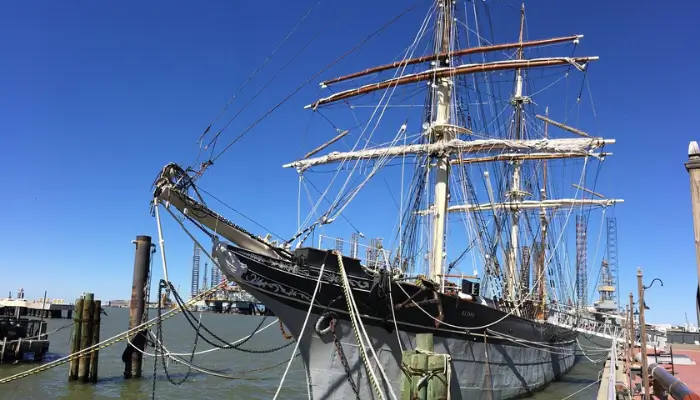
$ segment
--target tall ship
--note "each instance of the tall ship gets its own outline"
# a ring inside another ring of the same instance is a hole
[[[487,40],[480,18],[490,18],[487,2],[440,0],[418,4],[425,12],[413,35],[401,43],[387,43],[387,63],[320,82],[329,95],[310,102],[306,110],[322,119],[327,137],[285,166],[299,193],[281,190],[275,194],[278,201],[298,204],[298,223],[287,239],[279,240],[253,232],[213,210],[202,187],[204,175],[218,155],[188,168],[171,162],[162,169],[155,183],[154,202],[177,218],[194,240],[211,239],[211,257],[224,274],[276,314],[297,340],[313,399],[394,399],[400,391],[403,350],[414,348],[418,333],[433,333],[435,353],[446,355],[451,399],[511,399],[533,392],[568,372],[577,360],[577,351],[595,346],[581,341],[590,337],[594,321],[580,316],[586,312],[586,274],[581,272],[571,239],[586,240],[585,223],[621,201],[598,194],[595,185],[613,139],[598,137],[577,124],[579,113],[595,109],[580,105],[591,99],[586,78],[597,57],[578,55],[583,34],[531,39],[526,37],[525,7],[513,10],[513,41],[497,45]],[[239,186],[238,195],[255,200],[256,188]],[[364,236],[391,238],[364,245]],[[266,149],[256,149],[260,163],[266,162]],[[215,182],[213,186],[236,185],[236,179]],[[292,126],[288,127],[289,141],[299,142]],[[404,51],[394,60],[390,59],[398,45]],[[271,179],[260,179],[259,185],[276,185]],[[308,218],[302,217],[309,197]],[[210,125],[203,136],[216,132]]]

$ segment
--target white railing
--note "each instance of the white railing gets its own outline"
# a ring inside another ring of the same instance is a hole
[[[565,311],[558,311],[555,309],[550,309],[550,314],[548,318],[548,322],[553,324],[572,329],[577,331],[602,337],[610,339],[620,339],[626,330],[621,326],[585,318],[582,318],[580,315]]]
[[[610,359],[608,379],[608,400],[616,400],[616,374],[617,366],[616,368],[617,358],[617,339],[613,338],[610,354]]]

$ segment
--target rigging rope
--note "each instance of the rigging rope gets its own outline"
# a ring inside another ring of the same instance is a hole
[[[219,131],[209,143],[205,146],[205,150],[212,146],[211,151],[210,158],[213,154],[217,140],[223,131],[228,128],[233,121],[262,93],[291,63],[303,53],[306,49],[319,35],[319,33],[313,37],[298,51],[260,88],[248,100],[243,106]]]
[[[377,30],[373,32],[355,46],[337,58],[329,64],[308,79],[278,103],[267,111],[264,115],[250,125],[240,133],[240,134],[224,147],[224,149],[211,159],[212,163],[222,156],[226,151],[243,137],[268,116],[275,111],[308,84],[337,63],[363,45],[373,37],[382,31],[402,17],[414,8],[419,3],[417,2],[407,8],[397,16],[392,19]]]
[[[378,397],[383,400],[384,396],[378,383],[377,378],[371,366],[367,356],[367,352],[365,344],[362,338],[358,332],[358,326],[363,334],[377,363],[378,368],[388,386],[392,399],[396,400],[396,396],[390,382],[386,376],[379,359],[376,355],[360,318],[358,323],[358,313],[344,266],[341,253],[336,252],[339,269],[341,273],[341,280],[345,296],[351,323],[354,334],[360,348],[360,354],[371,383]]]
[[[321,217],[321,218],[302,231],[296,233],[289,242],[292,242],[305,233],[310,233],[316,226],[329,223],[341,216],[344,209],[359,191],[389,158],[387,155],[375,161],[373,169],[357,188],[349,192],[345,192],[355,171],[361,163],[354,163],[347,178],[338,193],[330,208]],[[366,139],[366,143],[364,149],[371,143],[371,139],[384,115],[390,99],[398,86],[393,86],[390,91],[384,91],[378,104],[372,113],[365,128],[363,129],[353,147],[354,151],[358,146],[363,136],[369,127],[371,122],[379,110],[383,101],[389,96],[381,111],[374,127]],[[419,30],[412,44],[407,49],[403,59],[411,58],[415,51],[417,43],[423,35],[427,26],[431,12],[429,12]],[[321,197],[324,198],[338,176],[344,165],[347,160],[343,160],[337,170],[334,176]],[[395,144],[405,132],[406,128],[406,122],[403,123],[397,134],[391,142],[391,145]],[[315,205],[304,223],[304,226],[309,220],[321,203],[321,199]],[[404,65],[394,73],[394,77],[403,74],[408,65]],[[334,211],[336,216],[329,217]],[[336,207],[340,207],[340,211],[335,211]],[[436,5],[433,3],[430,10]],[[306,239],[307,235],[299,243]]]
[[[298,338],[297,338],[292,357],[290,358],[280,381],[280,383],[272,400],[276,400],[282,388],[292,362],[294,358],[298,351],[299,343],[300,343],[305,332],[308,321],[311,314],[316,296],[321,286],[321,284],[325,267],[325,261],[324,261],[319,271],[319,274],[313,294],[309,303],[309,307]],[[309,388],[310,391],[310,385]]]
[[[230,98],[227,103],[216,117],[210,123],[200,137],[198,141],[200,144],[200,153],[197,158],[198,160],[202,150],[201,146],[201,142],[210,130],[213,124],[217,122],[223,115],[234,100],[254,77],[274,56],[280,48],[284,45],[311,13],[313,9],[319,6],[324,0],[319,0],[315,5],[308,9],[306,13],[300,18],[292,29],[270,54],[266,58],[250,75]],[[219,134],[234,120],[232,118],[221,131],[216,135],[218,138]]]

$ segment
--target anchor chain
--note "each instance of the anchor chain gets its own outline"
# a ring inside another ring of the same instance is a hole
[[[291,334],[287,333],[281,320],[281,319],[278,318],[279,325],[282,335],[285,340],[292,340],[293,338],[293,336]]]
[[[336,352],[340,360],[346,375],[347,380],[351,387],[356,397],[356,400],[360,400],[359,391],[356,384],[352,378],[351,371],[346,357],[342,348],[342,345],[340,341],[337,337],[335,326],[336,322],[335,318],[331,317],[329,324],[332,337],[334,344],[336,348]]]
[[[283,349],[290,346],[295,341],[291,341],[282,345],[269,349],[260,350],[256,349],[247,349],[240,347],[252,338],[260,329],[268,315],[267,312],[258,325],[246,339],[234,345],[230,344],[207,328],[205,325],[201,325],[201,328],[215,339],[222,344],[216,344],[200,333],[200,337],[207,343],[212,346],[221,349],[232,349],[251,354],[269,354]],[[195,325],[193,313],[187,309],[184,309],[183,314],[188,323],[189,323],[195,331],[199,328]],[[172,284],[169,284],[171,292],[172,292],[178,305],[182,307],[183,300],[175,290]],[[165,281],[161,280],[161,284],[166,284]]]

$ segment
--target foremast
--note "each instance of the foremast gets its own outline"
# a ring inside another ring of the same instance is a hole
[[[448,208],[450,159],[448,154],[442,154],[437,157],[435,168],[434,207],[432,241],[430,251],[429,275],[433,281],[438,282],[443,286],[443,268],[445,256],[445,236]],[[431,128],[429,136],[431,143],[446,142],[455,138],[454,129],[447,129],[450,124],[450,115],[452,99],[453,76],[443,76],[437,78],[435,89],[434,103],[435,115]],[[441,12],[436,31],[438,36],[436,42],[440,44],[439,53],[447,55],[438,59],[441,67],[449,67],[453,27],[452,10],[453,2],[449,0],[437,0]]]

